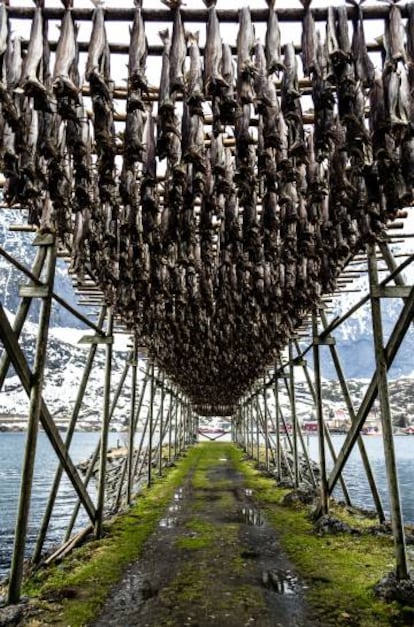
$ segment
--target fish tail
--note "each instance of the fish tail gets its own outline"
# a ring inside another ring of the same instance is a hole
[[[206,5],[207,9],[209,9],[216,6],[217,2],[217,0],[203,0],[204,4]]]
[[[74,0],[61,0],[63,5],[64,5],[65,9],[69,10],[73,8],[73,4]]]
[[[186,31],[185,36],[186,34],[186,38],[187,44],[196,43],[198,46],[199,40],[199,31],[194,32],[188,31]]]
[[[301,3],[305,10],[306,10],[310,7],[312,0],[300,0]]]
[[[174,10],[179,9],[182,4],[183,0],[161,0],[162,4],[166,5],[169,9]]]
[[[274,9],[276,4],[276,0],[266,0],[267,6],[268,4],[269,9]]]
[[[159,32],[159,35],[164,45],[170,43],[170,36],[169,29],[167,28]]]
[[[136,8],[141,9],[142,9],[143,1],[144,0],[134,0],[134,4]]]

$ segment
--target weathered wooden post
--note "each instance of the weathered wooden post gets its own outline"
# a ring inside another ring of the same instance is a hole
[[[110,402],[111,384],[112,362],[113,334],[113,316],[112,309],[108,307],[107,315],[106,354],[104,383],[103,411],[100,450],[99,471],[99,476],[95,530],[95,534],[97,538],[101,538],[103,530],[103,519],[105,499],[106,477],[107,457],[108,439],[110,415]]]
[[[292,431],[293,448],[294,466],[294,481],[295,487],[298,487],[299,481],[299,471],[298,448],[297,420],[296,407],[296,400],[295,385],[294,370],[293,341],[291,338],[289,341],[289,377],[290,399],[291,409]]]
[[[147,486],[150,487],[152,482],[152,457],[153,439],[154,417],[155,384],[155,373],[154,362],[152,359],[151,363],[150,376],[150,394],[149,417],[149,431],[148,448],[147,446],[148,454],[147,484]]]
[[[280,482],[282,478],[282,468],[281,449],[280,426],[280,418],[279,395],[279,389],[278,380],[279,374],[276,362],[274,368],[274,391],[275,411],[276,433],[276,449],[277,471],[277,478]]]
[[[321,374],[320,367],[320,356],[318,326],[317,314],[314,310],[312,314],[313,357],[314,367],[315,389],[315,400],[318,429],[319,461],[320,467],[320,487],[321,509],[321,514],[326,515],[329,511],[329,498],[327,484],[326,465],[326,461],[324,439],[324,424],[322,400]]]
[[[41,298],[41,304],[31,386],[30,390],[29,411],[25,451],[24,455],[13,552],[8,591],[8,602],[12,604],[19,601],[23,572],[24,554],[28,524],[37,441],[39,421],[40,417],[48,336],[56,262],[56,245],[54,237],[49,234],[38,236],[33,245],[46,246],[45,277],[45,286],[41,288],[34,286],[25,286],[25,292],[20,291],[22,296],[31,292],[31,296]]]
[[[269,471],[269,451],[268,418],[267,395],[266,373],[263,380],[263,389],[264,411],[264,428],[265,450],[265,462],[266,470]]]
[[[407,563],[404,527],[399,488],[392,428],[392,417],[390,408],[387,375],[387,363],[384,349],[380,299],[383,292],[378,283],[378,274],[375,244],[368,244],[368,264],[370,287],[370,294],[374,340],[377,380],[380,405],[385,460],[391,511],[391,519],[396,555],[396,574],[398,579],[405,579],[409,578]]]
[[[165,396],[164,379],[164,375],[162,372],[160,375],[161,392],[160,411],[160,416],[159,439],[159,475],[162,476],[162,454],[164,431],[164,400]]]
[[[136,337],[134,337],[134,345],[131,363],[131,394],[130,413],[128,437],[127,477],[127,488],[126,501],[129,506],[131,503],[133,478],[133,462],[134,458],[136,423],[135,419],[136,405],[137,381],[139,352],[138,349]]]

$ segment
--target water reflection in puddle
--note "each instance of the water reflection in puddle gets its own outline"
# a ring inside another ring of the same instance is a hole
[[[242,516],[244,521],[247,525],[252,526],[260,527],[264,525],[264,520],[260,512],[254,508],[246,507],[241,509]]]
[[[177,526],[178,522],[177,518],[172,516],[168,516],[164,518],[162,518],[159,522],[159,526],[163,528],[172,528]]]
[[[279,594],[286,595],[293,595],[298,593],[299,585],[298,579],[288,571],[270,570],[262,572],[262,582],[265,587],[274,591]]]
[[[166,528],[170,528],[177,527],[179,523],[178,520],[178,516],[177,516],[180,511],[182,506],[181,502],[183,498],[183,490],[181,487],[174,495],[174,501],[168,508],[168,514],[163,518],[159,521],[159,527]]]
[[[183,489],[181,488],[180,487],[174,495],[174,500],[177,501],[181,501],[183,498]]]

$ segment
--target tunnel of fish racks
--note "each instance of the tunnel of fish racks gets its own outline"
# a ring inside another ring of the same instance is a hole
[[[35,1],[31,6],[11,0],[0,2],[0,163],[3,209],[21,210],[20,230],[34,232],[38,255],[31,271],[2,251],[32,282],[20,291],[23,309],[13,329],[0,308],[0,329],[8,363],[12,363],[30,397],[29,445],[22,477],[29,491],[21,496],[10,587],[10,601],[19,597],[30,485],[39,417],[72,484],[97,536],[101,535],[105,503],[108,427],[112,412],[110,384],[112,335],[129,333],[132,342],[128,365],[135,372],[130,439],[119,473],[114,508],[131,499],[137,471],[147,467],[149,484],[154,470],[153,437],[156,419],[160,435],[156,463],[162,473],[163,445],[168,440],[167,462],[197,437],[200,416],[231,416],[231,437],[261,461],[260,440],[265,444],[265,466],[274,465],[279,479],[286,473],[296,488],[303,478],[322,490],[322,511],[327,512],[329,496],[338,482],[347,495],[341,472],[354,446],[358,442],[379,519],[384,520],[382,504],[359,435],[374,398],[379,397],[384,421],[387,473],[395,477],[386,374],[409,326],[413,313],[412,294],[400,272],[413,261],[411,254],[398,266],[388,245],[414,201],[414,4],[374,3],[352,0],[331,7],[307,0],[287,5],[269,0],[234,9],[214,0],[184,5],[178,0],[120,2]],[[103,343],[106,351],[102,440],[90,465],[101,464],[98,503],[94,505],[65,447],[60,437],[41,394],[51,304],[55,297],[96,332],[85,339],[92,353]],[[349,397],[332,335],[343,320],[329,321],[325,313],[333,294],[346,290],[352,272],[369,274],[374,334],[376,369],[362,405],[356,410]],[[353,425],[329,475],[325,467],[323,426],[319,346],[329,346]],[[303,368],[317,411],[320,439],[320,479],[309,459],[295,414],[295,368]],[[52,291],[57,256],[65,259],[81,304],[103,307],[98,323],[79,312]],[[33,377],[18,341],[26,304],[42,299]],[[134,451],[134,436],[144,395],[135,391],[139,357],[148,359],[144,381],[151,389],[146,426],[148,440]],[[398,576],[408,577],[397,486],[390,491]],[[385,347],[381,325],[380,299],[391,296],[402,299],[403,308]],[[290,435],[277,402],[279,385],[286,385],[291,406],[293,434],[286,454],[279,433]],[[56,493],[51,498],[35,551],[35,563],[39,561]],[[162,405],[169,394],[168,416],[159,405],[156,418],[153,402],[157,388],[162,390]],[[303,358],[313,350],[314,384]],[[389,276],[379,283],[378,262],[386,264]],[[273,419],[267,404],[269,389],[273,395]],[[312,342],[304,350],[302,337]]]

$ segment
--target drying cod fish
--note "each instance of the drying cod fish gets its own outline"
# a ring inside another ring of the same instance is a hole
[[[255,36],[254,27],[251,20],[250,7],[244,7],[239,10],[239,28],[237,38],[237,65],[238,75],[252,75],[254,70],[254,65],[251,56],[255,42]]]
[[[411,100],[407,71],[405,67],[401,64],[398,69],[390,72],[387,78],[383,77],[384,85],[387,85],[387,94],[389,117],[391,127],[406,126],[410,118]]]
[[[328,6],[328,18],[326,28],[326,43],[327,53],[333,64],[335,66],[339,65],[343,60],[343,53],[340,46],[337,36],[336,29],[336,17],[335,10],[332,6]]]
[[[217,0],[203,0],[208,9],[208,19],[206,35],[206,41],[204,57],[204,83],[206,93],[216,93],[222,86],[226,84],[222,74],[222,43],[220,33],[220,27],[216,10],[216,4]]]
[[[65,4],[66,10],[62,22],[60,35],[56,51],[55,64],[53,78],[53,88],[58,95],[63,96],[68,96],[73,98],[77,98],[78,90],[74,84],[70,77],[70,72],[77,57],[77,53],[75,29],[71,10],[73,6],[73,0],[66,0]]]
[[[2,114],[4,118],[14,132],[20,131],[20,139],[23,132],[23,123],[20,115],[19,106],[19,100],[21,97],[15,93],[12,95],[19,84],[22,72],[21,37],[16,37],[13,39],[9,38],[6,56],[6,78],[7,84],[0,80],[0,100],[2,107]]]
[[[266,0],[269,7],[269,14],[265,39],[265,48],[267,64],[267,70],[269,74],[276,72],[278,72],[283,69],[283,64],[281,56],[281,37],[277,14],[275,8],[276,0]]]
[[[407,5],[408,18],[406,31],[407,35],[407,51],[410,65],[414,63],[414,3],[409,2]]]
[[[296,99],[300,96],[299,87],[297,61],[293,43],[289,43],[284,45],[284,69],[282,83],[282,94],[283,92],[289,101]]]
[[[340,50],[344,58],[349,60],[352,54],[351,45],[349,37],[347,7],[344,5],[340,5],[336,7],[337,23],[337,37]]]
[[[362,83],[365,86],[369,86],[373,83],[375,76],[374,66],[368,54],[365,38],[362,5],[365,0],[346,0],[346,2],[357,8],[357,17],[353,22],[352,54],[355,66],[356,76]]]
[[[2,1],[0,4],[0,57],[2,57],[6,51],[8,43],[9,31],[8,15],[5,2]]]
[[[181,16],[180,8],[182,4],[182,0],[161,0],[165,5],[174,12],[174,16],[170,60],[170,90],[171,94],[177,91],[184,92],[184,66],[186,55],[186,47],[185,34]]]
[[[228,44],[223,43],[222,50],[222,74],[226,85],[223,86],[220,93],[219,107],[220,111],[220,121],[224,124],[234,124],[234,119],[237,103],[235,98],[234,79],[234,66],[231,48]]]
[[[162,62],[159,91],[158,115],[157,126],[157,150],[159,158],[162,159],[168,155],[169,135],[175,128],[174,104],[170,96],[170,59],[171,39],[169,30],[165,29],[164,31],[160,31],[159,34],[164,46],[162,57]]]
[[[388,4],[390,8],[385,27],[385,33],[386,47],[389,53],[389,60],[394,63],[402,60],[406,61],[406,57],[403,39],[403,29],[401,11],[400,7],[395,3],[399,0],[383,0]]]
[[[140,108],[127,112],[124,137],[124,159],[129,163],[143,160],[143,153],[144,149],[143,144],[143,136],[145,120],[143,111]]]
[[[315,25],[311,9],[311,4],[312,0],[301,0],[301,4],[303,5],[305,11],[302,26],[302,57],[303,69],[305,76],[309,76],[315,70],[316,60],[316,48]]]
[[[144,23],[142,15],[142,0],[134,0],[135,8],[134,19],[132,28],[130,32],[130,40],[129,55],[128,72],[129,88],[134,91],[139,89],[143,90],[147,90],[148,86],[147,80],[145,75],[147,52],[147,43]]]
[[[44,103],[46,96],[46,88],[41,82],[39,75],[44,53],[43,42],[43,12],[44,0],[36,0],[36,7],[32,23],[28,48],[27,53],[24,60],[21,79],[20,83],[24,90],[26,95],[35,97]]]
[[[187,33],[187,43],[189,47],[190,65],[189,71],[187,77],[187,87],[186,91],[187,95],[187,101],[190,110],[190,114],[203,114],[202,103],[204,99],[203,90],[203,82],[201,61],[199,47],[199,32],[194,33]]]
[[[106,98],[109,100],[110,96],[103,76],[103,72],[105,65],[108,46],[104,18],[103,0],[92,0],[96,7],[93,14],[92,30],[90,43],[88,49],[88,55],[85,74],[85,78]]]

